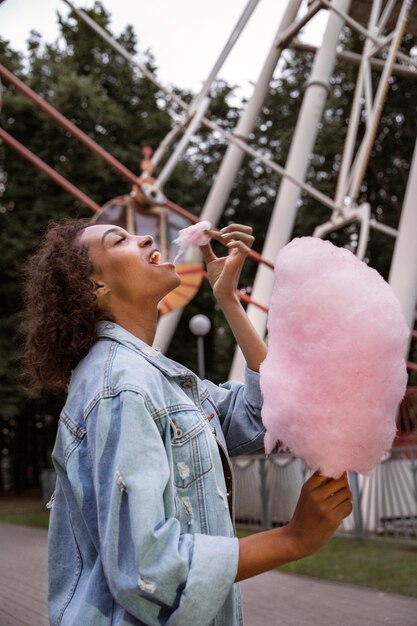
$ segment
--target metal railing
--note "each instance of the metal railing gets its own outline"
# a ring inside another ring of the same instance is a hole
[[[353,496],[354,509],[351,515],[343,521],[338,533],[362,539],[366,538],[405,543],[417,544],[417,444],[407,446],[394,447],[369,476],[362,476],[350,471],[349,478]],[[278,453],[266,457],[260,454],[240,457],[233,460],[235,479],[235,516],[237,526],[252,528],[270,528],[284,525],[291,519],[302,485],[311,472],[302,461],[287,453]]]

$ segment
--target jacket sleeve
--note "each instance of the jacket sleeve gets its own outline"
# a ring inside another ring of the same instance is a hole
[[[236,577],[238,558],[238,540],[233,538],[195,534],[181,534],[180,522],[166,511],[175,509],[170,465],[161,435],[143,397],[138,392],[124,391],[114,397],[101,399],[87,421],[90,454],[92,458],[97,505],[101,556],[105,575],[111,592],[116,601],[132,615],[147,624],[175,626],[189,624],[208,624],[221,608]]]
[[[203,381],[217,410],[230,457],[262,450],[265,431],[261,417],[261,411],[263,402],[259,380],[259,373],[246,368],[245,373],[245,383],[230,381],[221,385],[217,385],[207,380]]]

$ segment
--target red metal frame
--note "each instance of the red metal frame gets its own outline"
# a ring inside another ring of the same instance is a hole
[[[101,207],[71,183],[43,161],[8,133],[0,128],[0,138],[22,156],[40,170],[45,173],[53,180],[77,199],[84,203],[95,212],[101,211]],[[246,294],[237,289],[237,295],[241,300],[254,305],[268,313],[268,308],[256,302]],[[207,273],[202,269],[203,276],[207,279]]]
[[[141,187],[138,177],[58,111],[1,64],[0,65],[0,76],[7,80],[53,119],[92,151],[99,156],[109,165],[131,183]],[[45,173],[72,195],[86,205],[95,212],[99,211],[101,207],[63,177],[5,131],[0,128],[0,136],[7,144],[32,163],[36,167]],[[193,223],[197,223],[200,219],[179,205],[167,199],[164,204],[167,208],[183,216]],[[268,313],[268,308],[254,300],[248,295],[238,291],[239,298],[245,302],[253,304],[262,310]],[[274,265],[255,251],[251,251],[249,256],[258,262],[264,264],[273,269]],[[409,361],[406,367],[412,371],[417,371],[417,364]],[[413,338],[417,340],[417,331],[412,331]]]
[[[46,174],[55,182],[65,189],[66,191],[89,207],[92,211],[97,212],[101,210],[101,207],[80,190],[71,183],[22,144],[8,133],[0,128],[0,138],[7,144],[37,168]]]
[[[58,111],[7,69],[4,65],[0,64],[0,76],[15,86],[18,90],[35,103],[39,108],[45,112],[55,121],[69,132],[92,151],[103,159],[109,165],[126,179],[133,184],[142,187],[138,177],[108,152],[82,131]],[[179,205],[167,199],[164,204],[166,207],[188,219],[192,223],[196,223],[200,220],[194,215]],[[273,269],[275,265],[254,251],[250,251],[250,257],[260,263],[262,263]]]
[[[129,170],[109,153],[88,136],[15,76],[0,63],[0,75],[11,83],[62,126],[94,152],[124,177],[137,186],[142,187],[134,173]],[[17,140],[4,130],[0,128],[0,138],[33,165],[46,174],[53,180],[74,197],[96,212],[100,211],[101,207]],[[166,200],[165,206],[177,213],[182,215],[193,223],[197,223],[200,219],[170,200]],[[237,290],[238,297],[244,302],[253,304],[262,310],[268,313],[268,308],[261,304],[256,302],[249,296],[241,291]],[[250,256],[258,262],[263,263],[273,268],[273,264],[266,260],[257,252],[251,251]]]

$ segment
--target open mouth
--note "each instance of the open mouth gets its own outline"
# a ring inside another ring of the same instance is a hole
[[[160,261],[161,257],[161,255],[159,251],[158,250],[154,250],[151,254],[149,258],[149,263],[158,265]]]

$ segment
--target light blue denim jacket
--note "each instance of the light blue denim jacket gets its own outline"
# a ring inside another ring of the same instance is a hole
[[[166,625],[171,626],[236,626],[242,623],[239,589],[234,583],[238,561],[238,545],[230,515],[222,458],[227,475],[230,471],[226,448],[232,456],[262,448],[264,431],[260,419],[261,398],[258,374],[247,369],[245,386],[232,381],[220,386],[198,379],[191,371],[169,359],[116,324],[104,322],[99,325],[99,339],[73,372],[66,403],[61,415],[53,456],[57,477],[49,534],[49,611],[52,626]]]

